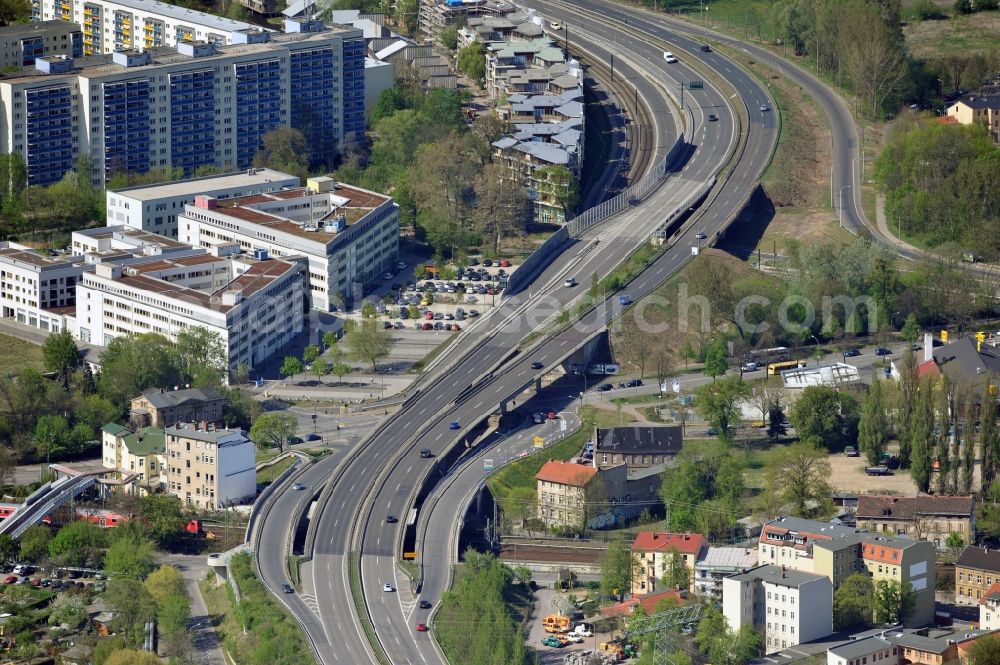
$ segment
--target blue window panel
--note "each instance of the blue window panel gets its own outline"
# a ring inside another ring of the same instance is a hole
[[[25,160],[27,164],[29,185],[47,185],[58,181],[74,167],[72,127],[72,100],[69,86],[64,85],[25,91],[26,121],[26,139]]]
[[[290,88],[293,92],[291,103],[291,126],[302,131],[310,148],[310,158],[313,165],[332,163],[336,155],[336,113],[334,105],[334,68],[335,54],[332,47],[311,50],[295,51],[290,54]]]
[[[237,64],[235,68],[236,90],[237,128],[236,143],[236,159],[238,167],[243,168],[251,166],[255,157],[261,146],[263,135],[282,124],[281,120],[282,84],[279,60],[275,59]]]
[[[117,172],[145,173],[149,168],[150,160],[149,85],[146,79],[122,81],[104,85],[105,143],[104,170],[106,178]]]
[[[198,166],[214,164],[215,156],[214,97],[214,73],[211,69],[170,75],[171,121],[171,165],[183,169],[185,176],[190,176]]]

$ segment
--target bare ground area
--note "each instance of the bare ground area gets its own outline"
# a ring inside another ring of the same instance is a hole
[[[974,52],[997,55],[1000,51],[1000,11],[986,11],[964,16],[954,16],[948,20],[934,21],[910,22],[903,29],[911,53],[918,58],[935,59],[960,52],[967,55]]]
[[[839,491],[875,494],[879,493],[909,495],[916,494],[916,487],[907,470],[895,470],[891,476],[868,476],[865,472],[866,462],[863,457],[848,457],[841,453],[830,455],[829,460],[831,468],[830,484]]]

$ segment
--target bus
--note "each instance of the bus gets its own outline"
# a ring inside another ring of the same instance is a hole
[[[801,368],[806,366],[806,361],[802,360],[796,360],[792,361],[786,361],[770,363],[767,367],[767,376],[778,376],[783,372],[792,369]]]
[[[759,366],[771,363],[784,361],[788,360],[790,356],[789,348],[781,346],[772,348],[753,350],[748,354],[748,361],[756,362]]]

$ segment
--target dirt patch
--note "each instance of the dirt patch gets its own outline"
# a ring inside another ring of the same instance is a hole
[[[795,209],[778,210],[767,227],[759,244],[760,250],[769,252],[775,249],[780,253],[787,239],[794,239],[804,244],[817,242],[848,241],[852,236],[840,227],[835,216],[830,211],[802,211]]]
[[[829,460],[831,468],[830,485],[839,491],[872,494],[884,493],[889,494],[912,495],[916,494],[917,490],[915,485],[907,470],[894,470],[891,476],[868,476],[865,472],[866,462],[863,457],[848,457],[841,453],[829,455]]]

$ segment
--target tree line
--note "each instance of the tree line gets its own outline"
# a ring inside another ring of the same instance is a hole
[[[951,253],[959,259],[968,254],[977,259],[994,260],[1000,253],[1000,152],[986,129],[978,125],[942,125],[930,119],[895,125],[875,165],[875,175],[879,186],[886,194],[886,211],[888,224],[901,236]]]

